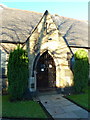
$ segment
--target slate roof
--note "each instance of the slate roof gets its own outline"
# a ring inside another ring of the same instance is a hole
[[[0,42],[12,42],[16,44],[19,42],[22,43],[24,43],[30,35],[32,30],[33,30],[35,26],[39,23],[40,19],[42,19],[43,14],[42,13],[38,13],[29,11],[21,10],[10,8],[1,7],[3,8],[1,10],[0,8],[0,13],[2,17],[0,17],[1,24],[0,25],[1,29],[0,30],[1,33]],[[52,19],[53,19],[56,25],[63,37],[65,37],[69,45],[80,46],[88,47],[88,25],[87,21],[82,21],[68,18],[60,16],[56,15],[52,15]],[[4,45],[6,47],[8,47],[6,43],[6,46]]]

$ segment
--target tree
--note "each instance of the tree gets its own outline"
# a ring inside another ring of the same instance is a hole
[[[74,57],[75,57],[74,72],[74,88],[75,92],[79,93],[83,92],[84,89],[88,84],[89,68],[88,54],[84,49],[80,49],[82,50],[78,50],[75,54]]]
[[[18,46],[17,49],[16,49],[10,53],[8,64],[8,74],[7,72],[9,85],[8,87],[8,91],[10,95],[10,99],[13,100],[18,100],[22,99],[24,93],[27,89],[28,85],[28,78],[29,74],[28,65],[28,57],[27,52]]]

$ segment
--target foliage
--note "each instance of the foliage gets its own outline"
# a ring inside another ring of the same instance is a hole
[[[83,90],[88,84],[89,69],[89,68],[88,53],[84,50],[82,49],[80,50],[79,50],[75,53],[74,57],[75,57],[74,72],[74,88],[75,92],[79,92],[77,93],[83,92]]]
[[[27,88],[28,82],[29,71],[28,68],[28,59],[27,52],[18,46],[17,49],[16,49],[10,53],[8,64],[8,74],[7,72],[9,85],[8,87],[8,91],[10,95],[10,99],[13,100],[20,100],[22,97]]]

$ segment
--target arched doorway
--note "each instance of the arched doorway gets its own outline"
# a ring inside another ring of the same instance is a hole
[[[37,75],[36,73],[37,86],[37,89],[41,89],[54,88],[56,87],[56,70],[55,63],[52,57],[48,52],[49,51],[47,51],[43,53],[40,57],[37,63],[36,70]]]

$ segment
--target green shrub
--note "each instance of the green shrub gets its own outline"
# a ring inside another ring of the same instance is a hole
[[[83,92],[84,88],[88,85],[89,69],[89,67],[88,54],[85,50],[81,49],[82,50],[78,50],[75,54],[74,57],[75,57],[74,72],[74,88],[75,92],[79,93]]]
[[[19,47],[16,48],[18,49],[16,49],[10,53],[8,64],[8,74],[7,72],[9,85],[8,87],[8,91],[10,95],[10,99],[13,100],[18,100],[22,99],[23,95],[26,90],[28,86],[28,78],[29,74],[28,65],[28,56],[26,51]]]

